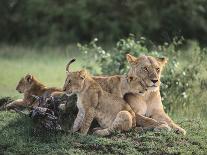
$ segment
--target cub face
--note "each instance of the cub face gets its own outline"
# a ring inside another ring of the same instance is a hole
[[[84,80],[86,76],[86,74],[87,74],[85,70],[80,70],[82,71],[71,72],[67,72],[67,75],[64,86],[63,87],[63,91],[65,91],[70,94],[71,93],[79,93],[82,89],[84,85]]]
[[[155,91],[159,90],[160,82],[161,84],[160,80],[161,72],[164,66],[167,62],[167,59],[165,58],[157,58],[150,56],[141,56],[137,58],[129,54],[127,54],[127,59],[131,66],[131,67],[128,73],[129,76],[137,76],[141,77],[144,81],[147,87],[147,90],[151,91]]]
[[[31,88],[32,85],[34,80],[33,81],[34,77],[30,74],[27,74],[25,77],[21,78],[16,88],[16,89],[19,93],[23,93],[27,90]]]
[[[129,76],[128,75],[127,80],[129,87],[130,93],[143,95],[147,90],[147,87],[143,81],[138,77],[133,76]]]

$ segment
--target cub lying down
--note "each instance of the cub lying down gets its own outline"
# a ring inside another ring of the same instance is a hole
[[[93,79],[101,86],[103,90],[110,93],[120,97],[123,98],[124,95],[128,92],[129,92],[129,89],[133,89],[129,87],[128,82],[127,83],[128,78],[134,78],[132,77],[128,77],[125,75],[114,75],[112,76],[92,76]],[[144,85],[144,82],[141,83]]]
[[[26,77],[21,78],[16,88],[16,89],[19,93],[23,93],[24,95],[23,99],[18,99],[6,105],[7,110],[8,109],[11,109],[21,107],[26,107],[30,106],[31,107],[37,106],[38,102],[37,104],[35,97],[34,99],[33,95],[37,96],[41,96],[46,97],[52,95],[52,96],[56,96],[62,94],[63,94],[62,90],[54,87],[49,88],[42,84],[37,78],[30,74],[28,74],[24,76]]]
[[[126,131],[136,125],[135,114],[129,105],[121,98],[115,95],[103,91],[101,87],[84,69],[80,71],[72,72],[67,71],[67,77],[64,86],[63,90],[69,93],[73,93],[77,94],[78,99],[77,104],[79,111],[74,123],[72,130],[74,132],[80,130],[80,133],[87,134],[92,121],[96,119],[101,127],[94,132],[97,134],[103,136],[110,135],[111,132],[115,130]],[[137,93],[146,91],[145,90],[140,83],[138,78],[133,79],[129,77],[129,86],[131,83],[134,87],[135,83],[137,87],[135,90]]]

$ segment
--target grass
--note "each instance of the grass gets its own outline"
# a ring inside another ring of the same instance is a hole
[[[178,135],[172,132],[168,132],[164,131],[160,132],[146,131],[136,131],[135,129],[125,133],[113,133],[113,135],[109,137],[103,138],[92,135],[83,136],[79,134],[63,133],[52,133],[36,134],[32,132],[32,125],[30,119],[24,116],[15,113],[7,112],[0,112],[0,130],[1,134],[0,147],[0,154],[76,154],[74,153],[81,154],[85,153],[90,154],[205,154],[207,150],[207,145],[206,122],[200,120],[180,119],[176,119],[183,127],[187,129],[188,134],[186,136]]]
[[[207,151],[207,125],[206,117],[200,118],[199,117],[193,118],[188,116],[184,116],[180,113],[178,113],[171,115],[181,126],[187,130],[187,136],[178,135],[172,132],[168,132],[164,131],[160,132],[146,131],[138,131],[134,129],[129,132],[123,133],[113,133],[113,135],[109,137],[103,138],[92,135],[83,136],[78,134],[64,133],[33,133],[31,119],[15,113],[5,112],[0,112],[0,154],[205,154]],[[0,46],[0,97],[9,96],[13,98],[21,97],[23,95],[18,94],[15,88],[20,78],[29,73],[33,74],[38,77],[38,79],[48,86],[53,86],[62,87],[65,79],[65,66],[68,60],[73,57],[78,57],[77,62],[72,65],[73,70],[80,68],[84,61],[77,49],[73,46],[61,48],[44,48],[40,49],[28,47],[16,47]],[[188,63],[187,59],[182,62]]]
[[[0,47],[0,72],[1,70],[0,79],[0,97],[7,96],[11,96],[15,98],[22,96],[15,90],[17,84],[21,77],[22,77],[28,73],[35,75],[41,81],[48,86],[62,87],[64,83],[65,77],[65,67],[69,59],[73,58],[78,56],[79,54],[76,48],[72,47],[60,48],[45,48],[38,50],[33,48],[13,47],[9,47]],[[77,69],[83,61],[79,58],[76,63],[73,64],[72,68]]]

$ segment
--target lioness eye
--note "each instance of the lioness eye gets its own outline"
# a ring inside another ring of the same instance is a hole
[[[157,72],[160,72],[160,68],[156,68]]]

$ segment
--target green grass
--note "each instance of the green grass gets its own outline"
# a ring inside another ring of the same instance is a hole
[[[205,154],[207,151],[207,123],[205,116],[201,118],[198,117],[194,118],[190,117],[193,107],[190,109],[185,108],[184,111],[188,111],[188,115],[183,116],[183,113],[174,113],[172,118],[188,131],[186,136],[178,135],[172,132],[168,132],[138,131],[134,130],[124,133],[114,133],[111,137],[102,138],[92,135],[83,136],[78,134],[64,133],[46,133],[38,134],[33,132],[30,118],[15,113],[7,112],[0,112],[0,154],[85,154],[149,154]],[[65,66],[69,59],[77,56],[77,62],[72,65],[72,69],[77,70],[85,62],[76,48],[73,46],[58,48],[42,48],[42,49],[27,47],[16,47],[0,46],[0,97],[9,96],[13,98],[17,98],[22,96],[15,89],[19,79],[28,73],[35,75],[41,81],[48,86],[62,87],[65,79]],[[183,60],[184,63],[188,63],[188,60]],[[199,97],[203,99],[205,96]],[[202,114],[206,114],[205,110]]]
[[[65,71],[65,67],[69,59],[76,57],[80,55],[77,50],[74,46],[63,48],[44,48],[39,50],[32,48],[13,47],[9,47],[5,46],[6,47],[0,47],[0,72],[1,70],[0,77],[0,97],[7,96],[11,96],[16,98],[21,96],[15,89],[18,82],[25,74],[30,73],[34,75],[41,81],[48,86],[62,87],[66,76]],[[72,65],[72,69],[80,68],[80,64],[82,63],[82,59],[77,59],[77,62]]]
[[[35,134],[32,130],[32,125],[30,119],[24,116],[17,114],[9,112],[0,112],[0,130],[1,134],[0,145],[0,154],[74,154],[76,153],[81,154],[85,153],[90,154],[147,154],[205,154],[207,151],[207,145],[206,122],[199,120],[185,119],[175,118],[187,131],[187,136],[178,135],[172,132],[168,132],[164,131],[160,132],[146,131],[138,131],[134,130],[124,133],[114,133],[109,137],[103,138],[92,135],[83,136],[79,134],[63,133],[51,133]]]

